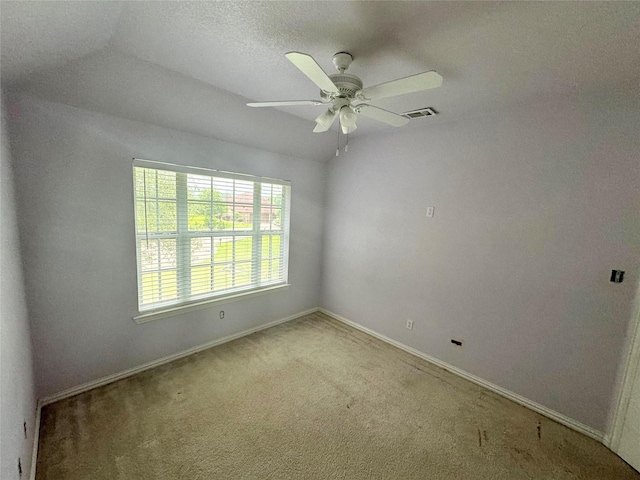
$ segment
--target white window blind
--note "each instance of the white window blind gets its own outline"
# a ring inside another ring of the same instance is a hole
[[[190,167],[134,159],[133,167],[134,173],[135,213],[139,312],[147,312],[204,300],[222,298],[244,292],[257,291],[287,283],[288,265],[290,182]]]

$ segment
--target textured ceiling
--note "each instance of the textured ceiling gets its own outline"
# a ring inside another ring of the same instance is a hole
[[[121,2],[94,2],[62,1],[52,2],[0,1],[0,36],[1,54],[0,69],[3,80],[16,80],[31,72],[54,66],[86,55],[107,45],[113,34],[122,8]]]
[[[166,2],[151,6],[143,2],[126,3],[113,43],[120,50],[180,72],[253,100],[269,100],[317,98],[317,88],[285,59],[284,52],[295,50],[310,53],[328,73],[333,73],[332,54],[347,50],[356,57],[349,71],[360,76],[367,86],[428,70],[435,69],[445,77],[444,87],[438,90],[380,101],[381,105],[396,111],[405,111],[415,107],[432,106],[444,113],[458,114],[472,109],[499,108],[505,103],[525,102],[575,89],[589,89],[640,78],[640,3],[538,2],[217,2]],[[313,119],[322,107],[307,109],[291,107],[287,110]]]
[[[545,101],[570,92],[608,89],[640,83],[640,2],[273,2],[123,2],[73,2],[73,6],[58,2],[23,2],[18,6],[2,1],[2,71],[4,79],[28,79],[27,73],[99,49],[108,42],[108,48],[153,63],[248,99],[258,101],[318,98],[317,88],[283,56],[293,49],[311,54],[328,73],[335,72],[330,57],[338,51],[348,51],[356,58],[348,72],[358,75],[367,86],[432,69],[444,75],[443,88],[378,101],[377,105],[398,112],[429,106],[441,112],[440,117],[411,122],[441,121],[534,102]],[[284,111],[311,121],[322,111],[322,107],[286,107]],[[368,119],[360,119],[357,135],[393,129]]]

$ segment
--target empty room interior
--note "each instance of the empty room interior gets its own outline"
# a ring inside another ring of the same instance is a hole
[[[2,107],[0,477],[4,480],[309,478],[314,479],[640,479],[640,2],[219,1],[215,2],[11,1],[0,1]]]

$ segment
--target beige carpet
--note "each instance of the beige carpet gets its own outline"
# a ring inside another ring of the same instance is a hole
[[[43,408],[37,472],[37,480],[166,479],[426,479],[640,479],[640,475],[599,443],[395,348],[318,313],[251,335]]]

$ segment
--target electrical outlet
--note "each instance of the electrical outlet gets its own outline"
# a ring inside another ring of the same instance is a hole
[[[224,319],[225,315],[225,312],[224,311],[220,311],[219,316],[220,319]]]
[[[410,330],[414,329],[413,328],[413,320],[409,319],[407,319],[406,324],[406,328]]]
[[[428,206],[426,212],[426,217],[430,218],[434,216],[434,212],[435,208],[434,206]]]
[[[621,283],[623,280],[625,272],[621,270],[612,270],[610,281],[614,283]]]

